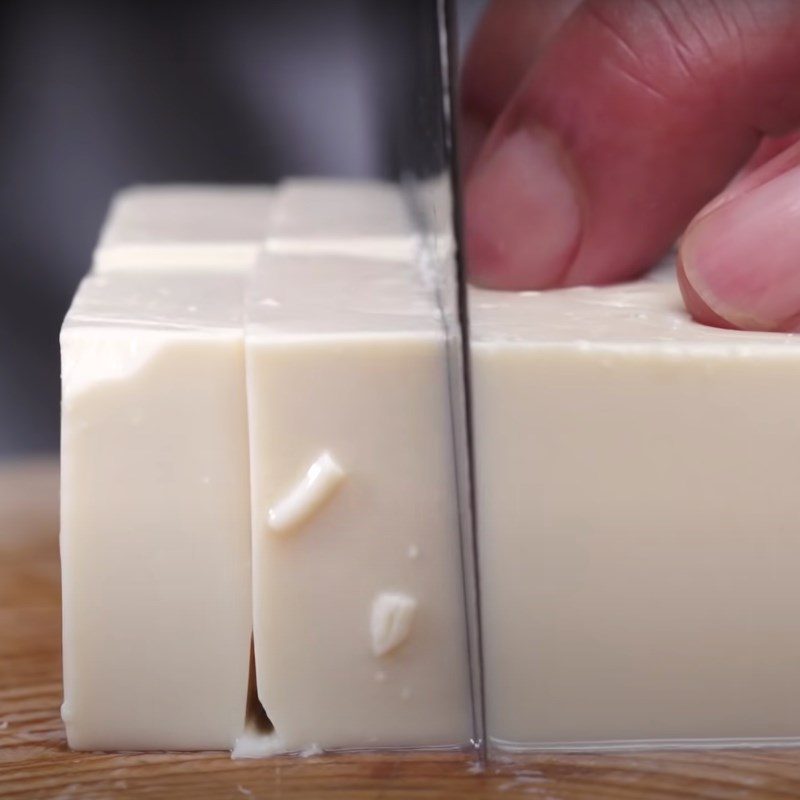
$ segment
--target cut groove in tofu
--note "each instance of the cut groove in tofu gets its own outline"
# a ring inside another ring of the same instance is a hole
[[[246,713],[244,730],[254,737],[270,737],[274,732],[274,727],[258,697],[256,678],[255,655],[253,642],[251,637],[248,681]]]

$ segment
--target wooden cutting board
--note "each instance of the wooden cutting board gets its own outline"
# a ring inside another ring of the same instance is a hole
[[[783,800],[800,797],[800,750],[676,752],[623,755],[541,755],[528,758],[521,765],[498,764],[478,772],[465,756],[453,754],[394,754],[282,757],[259,761],[233,761],[227,753],[174,753],[140,754],[73,753],[67,749],[61,720],[60,601],[57,537],[57,467],[54,461],[43,460],[0,466],[0,798],[75,798],[93,800],[112,798],[174,798],[178,800],[269,798],[334,800],[468,798],[538,798],[542,800],[633,800],[677,798],[715,798],[719,800]]]

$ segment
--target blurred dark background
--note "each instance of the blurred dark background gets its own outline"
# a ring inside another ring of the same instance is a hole
[[[414,53],[404,50],[396,30],[406,24],[414,3],[403,0],[286,0],[187,2],[14,0],[0,4],[0,175],[0,458],[57,450],[59,386],[58,331],[76,285],[89,267],[92,249],[109,200],[116,190],[129,184],[163,182],[262,183],[293,174],[392,176],[397,168],[391,126]],[[456,0],[459,35],[463,49],[485,0]]]

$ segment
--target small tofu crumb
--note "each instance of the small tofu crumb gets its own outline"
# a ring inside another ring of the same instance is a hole
[[[251,759],[262,758],[286,752],[284,743],[276,733],[262,733],[247,729],[241,736],[237,737],[230,757],[235,760],[242,759]]]
[[[287,495],[269,509],[267,515],[268,527],[277,534],[289,533],[294,531],[322,507],[332,497],[345,477],[345,472],[327,450],[311,465],[304,476],[290,491]]]
[[[409,595],[398,592],[385,592],[377,596],[373,602],[370,627],[372,648],[374,655],[379,657],[387,654],[398,647],[408,638],[417,606],[416,600]]]

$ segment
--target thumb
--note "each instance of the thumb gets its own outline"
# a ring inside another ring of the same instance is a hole
[[[578,5],[581,0],[492,0],[486,7],[467,51],[461,71],[461,112],[459,138],[462,165],[466,173],[492,125],[508,103],[517,87],[548,42]]]
[[[800,329],[800,144],[796,144],[760,168],[735,183],[698,216],[690,226],[682,240],[679,253],[679,277],[686,305],[695,318],[704,323],[752,330],[795,331]]]
[[[602,283],[631,277],[648,267],[667,249],[699,209],[721,190],[752,154],[764,133],[782,134],[800,122],[800,95],[794,90],[800,77],[800,4],[792,0],[733,0],[721,10],[717,0],[649,0],[587,0],[570,16],[538,58],[489,132],[466,183],[465,198],[468,261],[473,280],[496,288],[540,288],[581,283]]]

